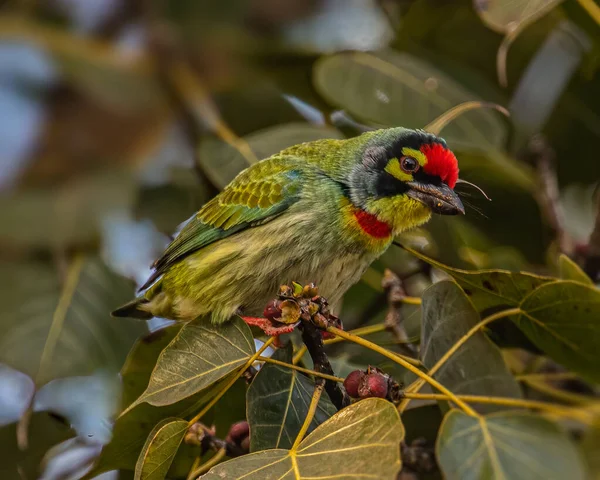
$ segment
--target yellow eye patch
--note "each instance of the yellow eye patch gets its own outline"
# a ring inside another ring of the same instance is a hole
[[[402,150],[403,155],[412,157],[417,160],[421,167],[425,166],[427,162],[427,158],[425,154],[418,150],[406,147],[405,146]]]
[[[413,180],[413,176],[410,174],[403,171],[397,158],[391,158],[388,162],[384,170],[399,180],[407,182]],[[402,149],[402,154],[405,156],[409,156],[417,160],[418,163],[423,167],[427,161],[427,157],[423,153],[418,150],[406,147]]]
[[[385,168],[385,171],[393,176],[397,179],[403,181],[413,181],[413,176],[403,171],[397,158],[393,158],[389,160]]]

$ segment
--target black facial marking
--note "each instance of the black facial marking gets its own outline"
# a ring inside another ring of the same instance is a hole
[[[395,141],[387,145],[380,145],[368,147],[363,154],[363,164],[366,170],[370,171],[375,176],[375,180],[372,185],[374,191],[371,192],[376,198],[399,195],[407,192],[409,188],[405,183],[384,170],[389,162],[392,158],[401,159],[404,155],[402,151],[405,147],[418,150],[425,144],[440,143],[445,146],[445,142],[438,137],[430,133],[418,130],[409,131],[404,135],[399,136]],[[432,184],[438,186],[442,183],[439,177],[426,174],[422,168],[418,168],[417,171],[412,174],[415,181]]]

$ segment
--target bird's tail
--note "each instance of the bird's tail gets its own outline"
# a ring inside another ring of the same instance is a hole
[[[142,297],[129,302],[113,311],[111,314],[114,317],[136,318],[139,319],[149,319],[153,317],[153,316],[149,311],[141,307],[146,304],[150,301]]]

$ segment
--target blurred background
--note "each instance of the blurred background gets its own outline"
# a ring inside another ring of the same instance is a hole
[[[456,105],[466,102],[491,102],[508,108],[509,118],[490,108],[471,109],[458,117],[440,133],[458,156],[462,178],[480,185],[493,200],[489,202],[472,187],[458,185],[468,204],[465,218],[440,218],[401,239],[452,266],[467,268],[501,268],[554,274],[557,253],[567,253],[594,276],[600,269],[600,229],[596,191],[600,177],[600,7],[588,0],[0,0],[0,478],[79,478],[110,438],[111,420],[119,403],[120,385],[117,373],[136,338],[166,323],[158,318],[146,323],[109,318],[111,309],[130,299],[177,227],[249,164],[294,144],[321,138],[345,138],[370,128],[397,126],[422,128]],[[386,266],[402,275],[419,265],[394,246],[349,294],[341,314],[347,329],[385,317],[386,299],[380,282]],[[419,316],[416,310],[406,316],[408,334],[418,336]],[[417,295],[425,285],[409,280],[410,294]]]

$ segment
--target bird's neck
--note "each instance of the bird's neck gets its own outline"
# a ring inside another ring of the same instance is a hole
[[[379,220],[377,216],[359,208],[355,208],[353,214],[358,226],[364,234],[374,239],[380,240],[383,239],[389,239],[392,234],[392,227],[387,223]]]
[[[341,232],[343,241],[349,241],[352,245],[357,245],[371,253],[378,255],[387,249],[393,238],[393,229],[387,222],[383,221],[373,214],[355,205],[346,197],[342,197],[340,208]]]

